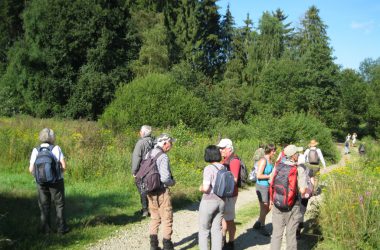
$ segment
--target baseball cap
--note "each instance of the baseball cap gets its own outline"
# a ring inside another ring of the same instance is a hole
[[[294,145],[287,145],[289,146],[285,147],[284,152],[287,157],[293,156],[295,154],[299,152],[302,152],[303,151],[303,147],[298,147]]]
[[[233,145],[231,140],[227,138],[223,138],[225,139],[221,139],[217,146],[217,147],[224,148],[233,148]]]

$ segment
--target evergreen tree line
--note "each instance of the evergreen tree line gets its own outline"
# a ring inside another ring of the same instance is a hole
[[[345,69],[334,63],[326,25],[320,17],[318,8],[314,6],[307,9],[298,27],[287,21],[287,15],[280,9],[264,12],[256,25],[248,15],[242,27],[236,27],[229,8],[221,16],[216,0],[95,0],[54,1],[50,0],[1,0],[0,5],[0,115],[28,114],[37,117],[59,117],[97,119],[103,114],[107,106],[120,109],[113,112],[105,112],[105,117],[116,116],[115,112],[126,113],[122,118],[132,120],[144,110],[159,106],[163,98],[147,98],[144,89],[150,89],[150,93],[162,85],[162,92],[173,91],[178,94],[163,94],[169,100],[173,95],[176,102],[184,99],[183,105],[168,105],[169,113],[176,113],[171,122],[160,123],[160,117],[154,117],[154,125],[175,125],[181,121],[190,127],[202,129],[209,119],[216,122],[240,121],[245,122],[256,116],[282,117],[288,113],[304,113],[314,116],[338,133],[353,132],[380,137],[380,59],[363,59],[359,70]],[[132,108],[128,100],[133,100],[139,109]],[[129,124],[136,127],[142,124]]]

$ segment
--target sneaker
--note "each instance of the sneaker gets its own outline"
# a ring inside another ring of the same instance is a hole
[[[254,229],[260,229],[261,227],[261,223],[258,221],[257,220],[253,226]]]
[[[265,226],[263,226],[259,229],[260,235],[261,233],[264,237],[265,236],[269,237],[270,235],[270,234],[265,228]]]
[[[231,242],[226,243],[223,248],[223,250],[231,250],[235,249],[234,246],[234,241],[229,241]]]

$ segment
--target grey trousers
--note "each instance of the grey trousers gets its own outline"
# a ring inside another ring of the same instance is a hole
[[[199,211],[199,234],[198,232],[199,248],[201,250],[208,250],[208,237],[211,230],[211,250],[222,250],[222,219],[224,208],[224,201],[220,199],[221,200],[206,200],[202,199],[200,204]]]
[[[272,216],[273,231],[271,241],[271,245],[270,250],[280,250],[282,241],[283,233],[286,226],[286,242],[287,248],[285,249],[291,250],[289,249],[296,250],[297,248],[296,231],[302,216],[299,204],[295,204],[291,211],[285,212],[280,211],[279,209],[274,206],[272,210]]]

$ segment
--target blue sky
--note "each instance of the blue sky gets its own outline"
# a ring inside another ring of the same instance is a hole
[[[327,33],[330,39],[330,45],[333,49],[333,54],[336,58],[335,62],[345,68],[358,69],[361,62],[366,58],[376,59],[380,57],[380,0],[321,0],[317,1],[313,0],[221,0],[216,3],[221,7],[219,13],[224,15],[228,2],[230,5],[230,10],[238,27],[243,26],[243,22],[248,12],[256,28],[258,21],[264,11],[275,11],[278,7],[288,16],[287,21],[292,23],[293,27],[298,27],[301,19],[309,7],[314,5],[320,10],[319,14],[325,24],[328,26]]]

